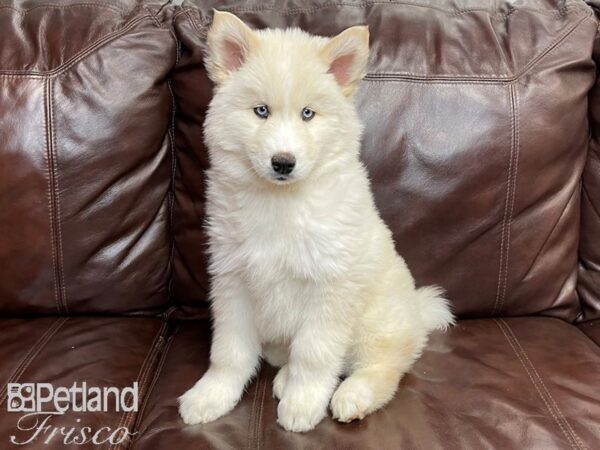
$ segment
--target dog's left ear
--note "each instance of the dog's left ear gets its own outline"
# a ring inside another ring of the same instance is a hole
[[[228,78],[231,73],[238,69],[243,65],[252,49],[255,45],[256,38],[251,28],[250,28],[235,15],[230,13],[214,10],[214,14],[212,24],[208,32],[207,37],[208,53],[206,61],[206,65],[209,76],[214,83],[220,84]]]
[[[321,52],[321,56],[325,59],[329,66],[329,73],[333,74],[336,80],[341,87],[345,96],[350,96],[354,93],[359,81],[365,76],[367,67],[369,48],[369,32],[367,26],[355,26],[345,30],[336,36],[330,39]]]

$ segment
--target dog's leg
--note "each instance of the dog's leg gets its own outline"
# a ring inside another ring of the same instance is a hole
[[[263,345],[262,351],[263,353],[263,357],[271,366],[280,368],[273,382],[273,395],[275,398],[280,399],[287,382],[288,369],[287,364],[289,357],[289,345],[269,343]]]
[[[199,381],[179,399],[179,412],[186,424],[206,423],[214,420],[231,411],[241,398],[245,386],[254,374],[259,363],[260,343],[254,323],[250,300],[244,287],[236,277],[229,275],[213,278],[213,301],[212,308],[214,323],[209,369]]]
[[[277,374],[274,379],[273,384],[273,396],[277,399],[281,399],[286,386],[289,372],[288,364],[286,364],[280,368]]]
[[[414,362],[420,355],[426,342],[426,334],[412,327],[408,326],[398,330],[395,334],[378,336],[372,328],[369,333],[358,338],[363,340],[358,343],[357,360],[353,363],[354,371],[341,383],[332,397],[330,405],[333,417],[341,422],[349,422],[356,419],[360,419],[382,407],[391,400],[398,387],[401,377],[410,369]]]
[[[289,363],[281,369],[276,378],[275,387],[281,399],[278,406],[278,423],[287,430],[299,432],[311,430],[326,416],[328,403],[335,388],[339,382],[339,377],[343,368],[343,360],[349,339],[350,325],[339,320],[339,312],[328,312],[334,316],[328,321],[326,311],[319,311],[306,321],[304,327],[299,330],[291,343]]]

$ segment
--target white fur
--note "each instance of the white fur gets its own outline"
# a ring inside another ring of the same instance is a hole
[[[396,253],[391,233],[379,216],[372,197],[366,171],[358,156],[362,127],[350,98],[365,70],[368,51],[368,33],[365,27],[352,27],[332,40],[313,36],[296,29],[252,31],[231,14],[217,12],[208,37],[209,47],[207,66],[217,85],[206,119],[205,134],[211,160],[207,191],[207,207],[214,330],[209,369],[200,381],[180,398],[180,414],[186,424],[210,422],[232,410],[259,366],[260,357],[281,368],[274,382],[274,395],[279,398],[278,423],[289,431],[306,431],[315,427],[325,416],[330,405],[333,417],[343,422],[359,419],[388,403],[397,388],[398,381],[420,355],[432,330],[446,328],[454,319],[438,288],[417,288],[403,259]],[[283,151],[294,154],[297,163],[289,180],[277,181],[270,166],[272,154]],[[267,120],[256,117],[252,108],[261,104],[268,105],[271,114]],[[301,110],[308,106],[317,113],[309,123],[301,120]]]

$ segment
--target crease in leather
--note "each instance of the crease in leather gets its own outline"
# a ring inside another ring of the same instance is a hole
[[[491,23],[490,23],[490,28],[498,54],[505,68],[506,74],[511,72],[507,57],[503,48],[501,44],[496,30]],[[492,18],[490,16],[489,20],[491,22]],[[516,10],[512,9],[511,12]]]
[[[150,377],[150,383],[155,378],[149,374],[156,371],[155,369],[159,361],[160,356],[165,347],[165,336],[169,329],[169,325],[164,321],[158,330],[138,373],[136,380],[138,384],[140,404],[144,405],[149,393],[148,384],[148,377]],[[136,420],[140,412],[124,411],[121,415],[118,425],[115,429],[117,430],[123,427],[130,428],[131,422]],[[129,438],[118,444],[113,444],[109,446],[109,450],[127,449],[131,447],[133,440]]]
[[[578,184],[573,190],[563,209],[554,223],[550,231],[544,240],[538,251],[532,261],[529,267],[522,277],[520,281],[523,281],[531,272],[538,261],[543,251],[551,237],[565,215],[566,212],[569,208],[575,196],[580,190]]]
[[[508,170],[504,212],[502,222],[497,290],[491,315],[494,316],[501,313],[506,296],[507,285],[509,266],[510,242],[510,237],[516,191],[516,185],[518,169],[519,147],[519,119],[518,93],[514,84],[510,84],[509,88],[511,124],[511,144]]]
[[[600,211],[599,211],[594,203],[593,198],[589,193],[588,190],[584,184],[582,188],[583,193],[587,198],[589,202],[591,209],[600,220]]]
[[[500,329],[525,371],[546,408],[558,426],[568,442],[571,448],[578,450],[588,450],[567,420],[537,371],[518,340],[508,323],[503,319],[494,319],[494,321]]]
[[[35,359],[56,333],[69,318],[70,317],[62,317],[56,319],[32,346],[19,363],[4,385],[0,389],[0,406],[3,404],[7,397],[7,391],[8,383],[13,383],[18,381],[20,377],[30,364]]]

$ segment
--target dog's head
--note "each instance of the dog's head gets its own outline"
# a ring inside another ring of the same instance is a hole
[[[352,26],[333,38],[313,36],[298,29],[278,29],[252,30],[233,14],[215,11],[212,25],[208,33],[206,66],[210,77],[217,86],[209,109],[205,126],[206,139],[211,151],[211,160],[229,175],[242,181],[259,178],[275,184],[285,185],[304,179],[317,172],[324,173],[337,162],[357,155],[361,126],[352,102],[352,96],[366,70],[369,34],[366,26]]]

